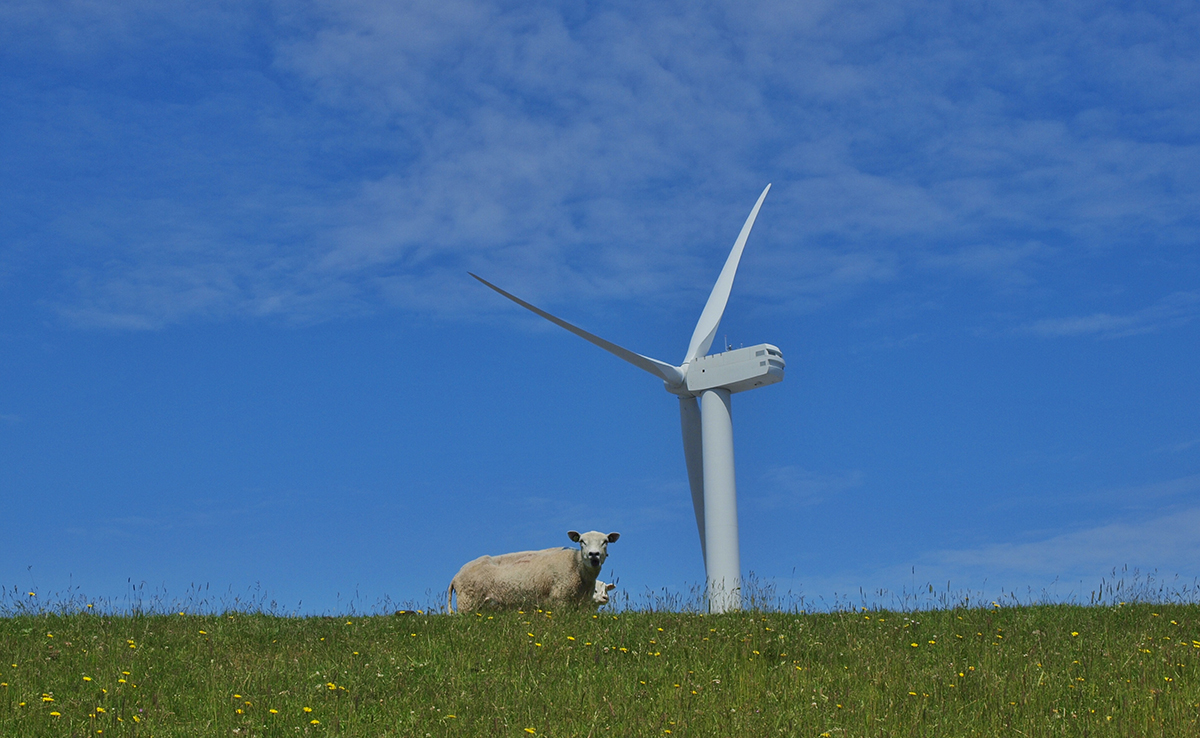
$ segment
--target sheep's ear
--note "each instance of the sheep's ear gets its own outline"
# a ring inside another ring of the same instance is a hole
[[[581,537],[577,531],[571,530],[566,533],[571,541],[578,543]]]
[[[605,587],[606,591],[610,591],[616,588],[616,584],[612,583],[608,583]]]
[[[620,538],[620,533],[616,532],[608,533],[607,540],[609,543],[615,542]]]

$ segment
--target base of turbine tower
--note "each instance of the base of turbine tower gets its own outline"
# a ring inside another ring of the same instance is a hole
[[[700,400],[703,460],[705,546],[709,611],[715,614],[741,609],[741,595],[740,560],[730,392],[726,389],[718,388],[703,391]]]

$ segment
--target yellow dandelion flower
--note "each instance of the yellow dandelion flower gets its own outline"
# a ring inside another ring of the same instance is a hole
[[[49,713],[49,714],[54,717],[60,717],[61,715],[62,714],[56,711],[53,711]]]
[[[1072,637],[1076,637],[1080,634],[1076,631],[1072,631],[1071,634]]]
[[[307,713],[311,713],[313,711],[311,707],[306,706],[303,708],[303,712]]]
[[[89,676],[83,676],[83,680],[86,681],[92,681],[92,678]]]
[[[536,730],[535,729],[530,727],[526,727],[523,731],[529,734],[535,734]]]
[[[267,711],[271,714],[278,714],[278,710],[274,708],[271,708]]]
[[[918,648],[919,646],[919,644],[914,642],[909,645],[914,648]]]
[[[320,723],[320,721],[316,719],[314,719],[310,721],[311,726],[312,725],[319,725]]]

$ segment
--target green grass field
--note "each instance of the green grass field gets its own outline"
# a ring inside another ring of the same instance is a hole
[[[947,609],[922,612],[852,611],[818,614],[754,612],[716,616],[669,612],[507,612],[476,615],[392,615],[300,618],[255,614],[192,615],[14,614],[0,619],[0,736],[290,736],[332,734],[358,736],[903,736],[1179,736],[1200,734],[1200,606],[1189,604],[1091,606],[1057,605]]]

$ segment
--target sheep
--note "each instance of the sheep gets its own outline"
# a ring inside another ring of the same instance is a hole
[[[595,589],[591,599],[597,609],[609,602],[609,592],[617,587],[615,583],[607,583],[597,579],[595,585]]]
[[[455,612],[453,598],[457,593],[457,612],[473,611],[486,607],[513,607],[522,605],[565,606],[600,605],[595,581],[607,556],[607,544],[618,540],[620,534],[615,532],[606,534],[595,531],[582,534],[568,530],[569,539],[579,544],[579,548],[556,548],[480,557],[465,564],[453,578],[447,592],[447,612]]]

